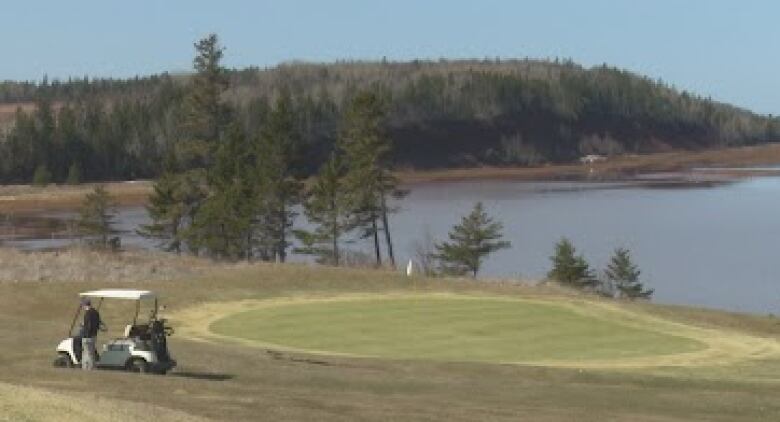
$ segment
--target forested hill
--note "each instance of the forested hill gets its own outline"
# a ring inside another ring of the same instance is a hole
[[[566,162],[588,153],[611,154],[709,148],[759,143],[780,139],[780,121],[682,92],[660,82],[607,66],[584,68],[571,62],[524,60],[488,60],[478,61],[348,62],[329,64],[291,63],[268,69],[253,68],[229,71],[230,84],[223,97],[249,135],[259,132],[277,95],[284,89],[291,93],[297,130],[305,153],[304,170],[311,172],[318,167],[334,146],[342,110],[355,93],[364,89],[379,91],[386,100],[386,129],[394,144],[395,166],[405,168],[435,168],[478,165],[530,165],[548,162]],[[182,136],[179,130],[189,75],[162,75],[124,80],[88,79],[34,83],[7,82],[0,84],[0,175],[2,181],[29,181],[36,169],[46,168],[56,182],[62,180],[76,166],[87,180],[146,178],[159,174],[168,149]]]

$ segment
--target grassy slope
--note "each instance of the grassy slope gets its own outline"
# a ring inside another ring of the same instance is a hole
[[[170,344],[181,368],[168,377],[138,376],[114,372],[83,373],[50,368],[54,347],[71,319],[76,292],[102,286],[94,282],[76,283],[0,283],[0,382],[21,384],[68,394],[99,394],[102,399],[162,406],[186,413],[221,420],[245,420],[263,417],[269,420],[443,420],[592,420],[685,421],[689,420],[744,421],[777,421],[780,417],[780,360],[745,361],[727,366],[622,370],[573,369],[474,363],[454,363],[313,356],[295,353],[272,353],[230,342],[204,342],[173,336]],[[142,282],[131,286],[159,290],[172,311],[205,307],[198,304],[284,297],[336,295],[344,293],[443,292],[517,295],[527,298],[559,297],[567,293],[537,288],[434,280],[410,280],[388,273],[270,265],[238,266],[218,274],[205,272],[202,279],[167,282]],[[638,306],[650,312],[709,327],[725,325],[768,338],[778,339],[776,320],[666,307]]]

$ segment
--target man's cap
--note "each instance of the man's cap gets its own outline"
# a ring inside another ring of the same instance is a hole
[[[81,301],[82,306],[91,306],[91,300],[88,298],[83,298]]]

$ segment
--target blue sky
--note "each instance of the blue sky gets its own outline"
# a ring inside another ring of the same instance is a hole
[[[680,88],[765,113],[780,114],[780,1],[663,0],[647,1],[622,0],[551,0],[541,1],[483,0],[479,1],[427,0],[218,1],[180,0],[145,1],[80,0],[73,2],[55,1],[7,2],[0,13],[0,37],[3,41],[0,79],[23,80],[84,75],[121,77],[160,72],[189,70],[193,53],[192,42],[210,32],[217,32],[227,48],[226,65],[236,67],[252,65],[267,66],[290,60],[331,61],[338,59],[387,59],[490,57],[569,57],[587,66],[604,62],[664,80]]]

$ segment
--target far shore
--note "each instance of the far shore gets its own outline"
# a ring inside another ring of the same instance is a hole
[[[400,182],[407,187],[417,184],[474,181],[560,181],[640,183],[653,185],[708,184],[724,183],[757,176],[780,176],[780,142],[765,145],[693,152],[672,152],[612,157],[592,164],[558,164],[529,167],[484,167],[424,170],[403,170],[396,172]],[[37,187],[29,185],[0,185],[0,214],[49,210],[73,210],[79,207],[84,197],[96,184],[87,183],[80,185],[50,185],[46,187]],[[140,206],[146,204],[153,187],[153,181],[140,180],[134,181],[100,183],[116,198],[118,204],[124,206]]]
[[[483,180],[561,181],[642,182],[652,180],[667,180],[671,182],[709,181],[716,182],[735,180],[747,177],[780,175],[780,142],[765,145],[702,151],[671,152],[610,157],[592,164],[573,163],[544,165],[531,167],[482,167],[416,171],[410,170],[399,172],[399,177],[404,184]],[[778,164],[777,170],[770,167]]]

